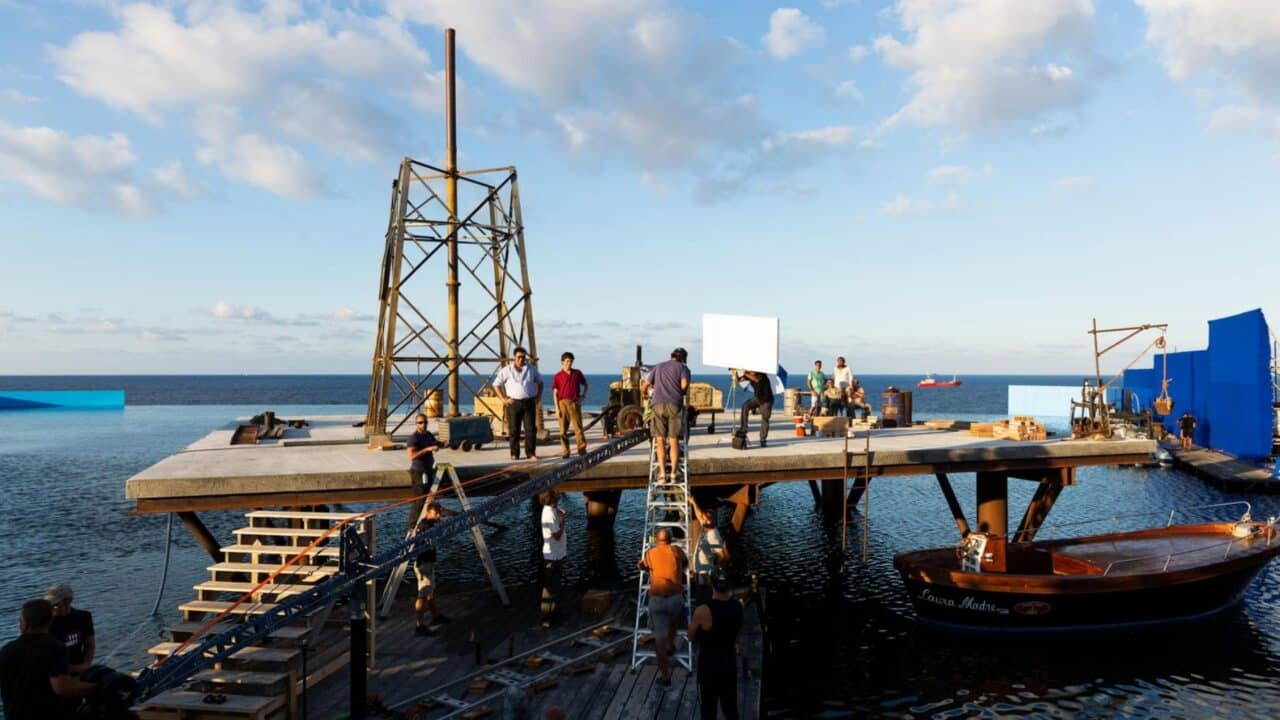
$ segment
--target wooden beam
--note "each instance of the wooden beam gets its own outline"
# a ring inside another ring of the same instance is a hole
[[[211,532],[194,512],[186,511],[176,513],[192,535],[215,562],[221,562],[223,558],[220,545]]]
[[[945,473],[937,473],[936,476],[949,508],[962,538],[967,536],[970,532],[970,528],[959,504],[956,496],[947,476]]]
[[[1039,485],[1033,497],[1029,503],[1012,541],[1017,542],[1032,542],[1038,530],[1043,524],[1064,486],[1060,480],[1044,480]]]

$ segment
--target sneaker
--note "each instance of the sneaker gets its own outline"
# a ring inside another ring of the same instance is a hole
[[[759,447],[762,448],[768,447],[766,441],[762,440],[759,443]]]
[[[534,455],[528,455],[528,460],[532,462],[539,462],[539,460],[538,456]]]
[[[420,637],[427,637],[434,636],[435,633],[427,626],[416,626],[414,631],[414,635]]]
[[[446,624],[451,622],[451,618],[448,617],[442,614],[437,613],[433,617],[433,624]]]
[[[512,461],[516,461],[519,459],[517,455],[510,455],[510,460]]]

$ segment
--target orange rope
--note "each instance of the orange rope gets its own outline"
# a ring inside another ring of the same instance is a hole
[[[230,605],[200,627],[168,655],[157,661],[152,667],[159,667],[170,658],[175,656],[219,622],[230,615],[232,611],[280,576],[283,572],[297,563],[309,552],[317,548],[339,530],[350,523],[363,520],[371,516],[413,503],[430,497],[433,493],[429,492],[363,512],[341,520],[329,528],[306,547],[290,558]],[[540,461],[532,461],[509,467],[459,483],[463,487],[507,473],[514,469],[519,469],[536,465]]]

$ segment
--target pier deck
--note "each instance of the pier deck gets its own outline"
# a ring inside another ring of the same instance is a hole
[[[235,446],[229,444],[237,423],[231,423],[128,479],[125,492],[140,513],[393,500],[414,495],[403,450],[384,451],[368,450],[356,416],[308,418],[311,426],[288,430],[282,439]],[[916,427],[873,431],[871,441],[870,475],[874,477],[964,472],[1002,472],[1012,474],[1145,461],[1156,446],[1152,440],[1089,441],[1060,439],[1020,442],[976,438],[963,431]],[[776,421],[767,448],[753,447],[745,452],[732,449],[728,432],[709,434],[697,427],[691,435],[690,473],[694,487],[762,484],[795,480],[826,480],[862,475],[866,464],[864,434],[849,440],[846,455],[846,438],[795,437],[790,422]],[[559,459],[559,444],[541,445],[542,463],[513,465],[504,442],[499,441],[480,450],[437,452],[436,462],[454,464],[463,482],[507,468],[520,471],[467,491],[474,494],[499,491],[525,474],[552,466]],[[645,487],[648,469],[646,443],[590,469],[561,486],[564,491],[620,490]]]
[[[1262,493],[1280,493],[1280,480],[1264,467],[1212,449],[1198,447],[1188,450],[1180,450],[1176,442],[1170,442],[1164,446],[1172,453],[1176,466],[1200,477],[1212,485],[1229,492]]]

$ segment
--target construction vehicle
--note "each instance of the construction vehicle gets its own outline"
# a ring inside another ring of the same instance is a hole
[[[641,389],[641,382],[651,368],[642,362],[642,346],[636,345],[636,363],[622,367],[621,379],[610,384],[608,402],[602,410],[601,418],[605,436],[610,437],[643,427],[645,420],[645,404]],[[696,426],[699,414],[710,414],[711,420],[707,428],[708,433],[715,433],[715,415],[724,411],[722,391],[709,383],[701,382],[691,382],[688,392],[688,422],[691,428]]]

